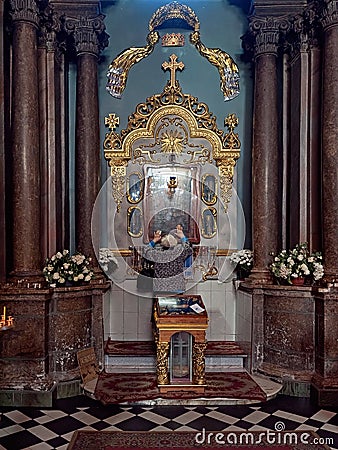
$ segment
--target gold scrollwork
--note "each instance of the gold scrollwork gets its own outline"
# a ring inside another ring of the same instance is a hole
[[[212,207],[208,207],[203,210],[202,215],[202,226],[201,233],[204,238],[209,239],[215,236],[217,232],[217,212],[216,208]]]
[[[127,163],[126,161],[122,162],[120,160],[120,164],[113,165],[111,168],[112,188],[112,192],[113,198],[117,206],[117,212],[120,211],[122,200],[123,202],[126,177],[126,167]]]
[[[142,223],[142,210],[138,207],[132,206],[128,208],[127,213],[127,230],[129,235],[136,238],[142,236],[143,232]]]
[[[157,381],[159,385],[164,385],[169,384],[168,367],[169,344],[169,342],[162,342],[158,341],[157,344]]]
[[[198,384],[196,385],[201,385],[205,384],[205,354],[206,346],[207,346],[206,342],[194,342],[193,347],[193,383]]]
[[[217,201],[217,181],[214,175],[206,173],[202,177],[202,199],[205,204],[210,205],[214,205]]]
[[[150,31],[151,31],[159,27],[165,22],[169,20],[176,19],[180,19],[187,23],[190,27],[197,31],[201,27],[198,19],[194,11],[190,7],[181,4],[176,1],[174,1],[161,7],[155,11],[150,20],[148,26]]]
[[[234,129],[238,124],[238,120],[235,114],[229,114],[225,121],[229,131],[226,133],[217,127],[216,118],[209,110],[209,106],[188,94],[183,94],[178,81],[174,79],[174,83],[169,81],[161,94],[157,94],[147,98],[146,102],[137,105],[134,113],[129,116],[127,128],[118,133],[114,130],[118,124],[118,119],[114,114],[110,114],[106,120],[106,125],[111,129],[104,139],[104,155],[110,166],[113,183],[113,196],[119,212],[124,190],[126,165],[132,160],[141,164],[148,162],[159,163],[152,157],[156,152],[153,148],[153,144],[143,144],[148,139],[155,139],[156,145],[162,145],[163,150],[178,154],[182,151],[182,145],[190,147],[186,154],[192,155],[190,160],[183,161],[186,165],[194,161],[201,163],[214,160],[219,170],[219,197],[224,203],[225,211],[230,200],[234,169],[236,162],[240,155],[240,142],[237,133],[234,133]],[[181,131],[182,135],[173,133],[161,134],[166,123],[174,125]],[[197,149],[190,149],[195,145],[190,143],[201,139],[209,142],[210,150],[199,142]]]
[[[127,179],[127,194],[126,192],[128,202],[134,204],[138,203],[142,200],[143,196],[144,188],[144,180],[140,172],[133,172],[131,173],[130,173]]]

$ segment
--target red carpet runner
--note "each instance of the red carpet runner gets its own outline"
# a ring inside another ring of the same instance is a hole
[[[297,431],[283,432],[261,431],[252,432],[243,430],[242,432],[229,432],[225,431],[213,432],[209,432],[204,430],[200,432],[181,432],[175,431],[165,432],[129,432],[107,431],[76,431],[73,435],[68,450],[156,450],[193,450],[205,448],[209,450],[221,449],[244,450],[264,450],[268,449],[277,450],[330,450],[326,445],[316,444],[313,442],[319,442],[319,436],[311,431]]]
[[[95,392],[95,397],[103,403],[106,404],[130,402],[131,403],[143,400],[149,400],[158,398],[175,399],[191,399],[201,397],[200,395],[189,392],[177,392],[173,391],[167,394],[160,394],[157,385],[156,374],[152,373],[101,373],[99,377]],[[247,372],[219,372],[217,373],[206,373],[206,390],[202,397],[207,398],[229,398],[265,401],[267,397],[265,393],[250,376]]]

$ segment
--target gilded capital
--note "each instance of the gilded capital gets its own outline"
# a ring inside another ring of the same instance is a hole
[[[68,34],[74,35],[74,43],[77,55],[84,53],[91,53],[98,57],[100,53],[108,44],[108,34],[105,32],[104,15],[99,15],[92,18],[87,17],[71,18],[65,18],[65,28]]]
[[[262,54],[277,54],[278,48],[280,44],[282,34],[286,32],[289,28],[289,20],[285,17],[253,17],[250,22],[249,27],[250,32],[254,38],[254,53],[255,57],[256,57]]]
[[[13,22],[29,22],[37,27],[39,23],[39,9],[36,0],[10,0],[11,11],[11,15]]]
[[[327,29],[338,25],[338,0],[325,0],[325,4],[322,10],[321,21],[324,30],[328,30]]]

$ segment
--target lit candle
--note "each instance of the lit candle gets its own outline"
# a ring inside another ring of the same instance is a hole
[[[4,306],[3,309],[3,320],[6,320],[6,306]]]

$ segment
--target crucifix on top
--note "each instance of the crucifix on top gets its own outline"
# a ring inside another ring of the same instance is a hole
[[[176,70],[183,70],[184,66],[184,62],[177,62],[177,56],[173,53],[170,57],[170,62],[168,63],[167,61],[163,62],[162,67],[165,70],[169,69],[171,73],[170,80],[170,87],[175,87],[176,79],[175,81],[175,76]]]

